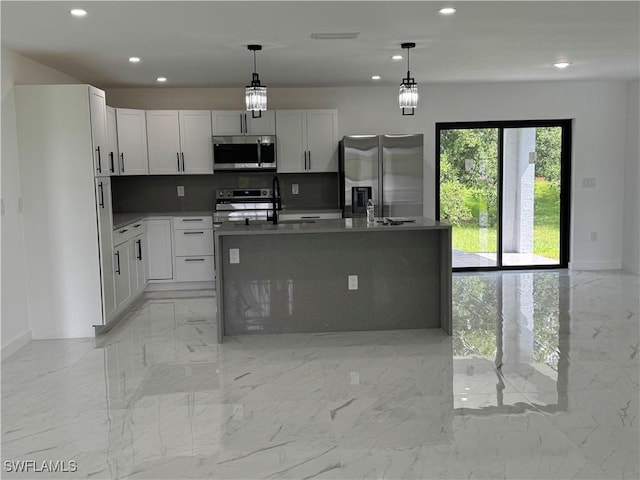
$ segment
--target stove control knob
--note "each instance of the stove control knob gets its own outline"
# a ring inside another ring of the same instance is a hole
[[[262,192],[262,196],[264,197],[268,196],[268,194],[267,190],[263,190]]]

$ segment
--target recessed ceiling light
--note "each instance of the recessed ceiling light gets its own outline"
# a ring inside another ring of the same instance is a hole
[[[70,14],[76,17],[82,17],[87,15],[87,11],[82,9],[72,9],[71,11],[70,9]]]
[[[391,59],[396,61],[404,59],[402,55],[393,55],[391,58]]]
[[[557,62],[553,64],[553,66],[559,69],[564,69],[570,66],[573,63],[564,61],[562,62]]]
[[[158,77],[157,80],[159,82],[166,82],[167,80],[167,78],[165,77]]]
[[[382,77],[378,75],[375,75],[371,76],[371,79],[374,80],[380,80],[381,78]]]
[[[450,15],[456,12],[456,9],[452,7],[444,7],[439,10],[439,13],[442,15]]]
[[[136,63],[140,62],[140,58],[138,57],[129,57],[128,61],[132,63]]]

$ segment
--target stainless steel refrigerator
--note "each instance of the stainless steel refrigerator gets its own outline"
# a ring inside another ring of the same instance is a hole
[[[366,215],[366,205],[369,198],[373,200],[376,217],[410,217],[423,216],[423,134],[410,135],[361,135],[345,136],[340,143],[340,162],[341,204],[344,218]]]

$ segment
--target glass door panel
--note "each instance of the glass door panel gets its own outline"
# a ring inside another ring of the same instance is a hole
[[[440,179],[439,218],[451,222],[453,247],[452,264],[454,268],[498,267],[498,210],[500,137],[498,128],[452,128],[440,130]]]
[[[560,260],[560,188],[562,127],[544,127],[505,128],[503,138],[503,177],[502,210],[503,214],[502,231],[502,266],[521,266],[558,265]]]

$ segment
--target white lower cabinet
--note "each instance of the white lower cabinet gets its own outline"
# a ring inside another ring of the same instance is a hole
[[[172,240],[172,222],[171,218],[149,218],[145,219],[146,229],[146,237],[147,263],[146,267],[147,277],[150,280],[174,280],[173,263]]]
[[[215,280],[213,236],[212,217],[191,217],[173,217],[173,224],[175,255],[175,280],[179,282],[192,282],[211,281]]]
[[[144,250],[145,228],[144,222],[140,221],[114,230],[114,267],[116,307],[117,310],[134,300],[145,288],[147,281],[145,269],[145,254]]]

